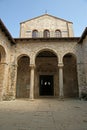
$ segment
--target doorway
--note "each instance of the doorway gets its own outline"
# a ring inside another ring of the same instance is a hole
[[[54,94],[54,86],[53,79],[53,75],[40,75],[39,79],[40,83],[39,92],[40,96],[53,96]]]

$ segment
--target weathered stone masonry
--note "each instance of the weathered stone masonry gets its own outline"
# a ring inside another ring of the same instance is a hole
[[[13,39],[9,32],[1,20],[0,21],[0,100],[9,100],[17,98],[27,98],[31,99],[49,96],[64,98],[65,97],[81,97],[82,93],[87,93],[87,71],[86,67],[87,61],[87,36],[86,38],[87,33],[87,29],[83,32],[82,36],[78,38],[77,37],[73,37],[73,34],[72,23],[62,19],[57,18],[53,16],[47,14],[41,16],[22,23],[21,24],[20,34],[20,38],[15,38]],[[49,37],[43,37],[44,30],[46,30],[46,34]],[[56,29],[57,31],[56,36],[62,36],[60,37],[54,37],[55,35],[54,36]],[[37,31],[38,33],[40,35],[37,35]],[[31,34],[34,32],[34,35]],[[47,34],[48,32],[50,35]],[[31,36],[36,36],[34,37]]]

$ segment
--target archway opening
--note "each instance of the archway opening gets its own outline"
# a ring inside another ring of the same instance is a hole
[[[36,98],[38,96],[57,96],[58,94],[58,59],[55,53],[51,51],[47,50],[42,50],[44,51],[39,52],[36,58],[36,77],[37,77],[35,81],[37,83],[35,83],[36,85],[35,90],[35,94]]]
[[[30,84],[30,70],[29,66],[30,60],[28,56],[22,56],[18,61],[17,77],[16,94],[16,97],[19,98],[29,98]]]
[[[76,57],[72,54],[68,53],[70,54],[66,54],[63,59],[64,65],[64,96],[67,97],[74,97],[72,98],[77,97],[78,97],[78,86],[77,71],[77,66]]]

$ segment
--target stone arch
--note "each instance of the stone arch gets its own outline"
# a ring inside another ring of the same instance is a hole
[[[64,78],[63,76],[64,84],[64,96],[67,97],[78,97],[78,85],[77,70],[77,59],[75,54],[71,53],[67,53],[63,56],[63,60],[64,68],[63,66]]]
[[[26,54],[21,54],[17,56],[17,64],[18,62],[20,59],[20,58],[24,56],[29,57],[30,60],[30,57]]]
[[[43,47],[45,48],[40,48],[36,51],[35,58],[36,60],[37,55],[42,52],[44,51],[48,51],[51,52],[57,56],[57,59],[59,59],[57,52],[53,49],[48,47]]]
[[[50,49],[45,48],[40,50],[36,53],[35,61],[36,67],[35,78],[36,76],[35,82],[36,86],[35,87],[35,97],[42,96],[58,96],[58,58],[56,53],[54,53],[56,52]],[[44,87],[45,83],[46,82],[48,86],[47,85],[47,89],[42,90],[41,87],[41,83],[43,79],[43,85]],[[46,79],[48,81],[45,81]],[[53,87],[52,88],[52,89],[49,88]]]
[[[75,57],[77,63],[77,54],[73,51],[66,51],[62,53],[61,56],[61,60],[63,64],[63,62],[64,56],[68,54],[73,55],[71,56]]]
[[[77,55],[73,52],[68,51],[70,52],[65,52],[63,55],[63,59],[64,57],[64,56],[69,54],[73,56],[73,58],[74,56],[77,61]]]
[[[20,55],[17,59],[18,68],[17,69],[17,76],[16,91],[16,98],[29,98],[29,93],[30,87],[29,89],[30,85],[30,69],[29,65],[30,63],[30,59],[28,55],[22,54],[24,55]]]

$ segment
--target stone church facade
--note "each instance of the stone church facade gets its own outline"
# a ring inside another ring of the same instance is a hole
[[[52,16],[48,14],[45,14],[38,17],[20,23],[20,37],[18,38],[13,38],[7,29],[1,19],[0,22],[0,100],[7,100],[19,98],[27,98],[31,99],[48,97],[69,98],[80,98],[83,93],[87,94],[87,27],[84,31],[81,37],[74,37],[73,30],[73,23],[63,19]]]

